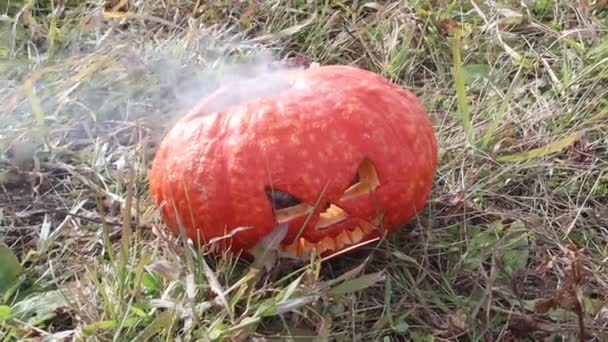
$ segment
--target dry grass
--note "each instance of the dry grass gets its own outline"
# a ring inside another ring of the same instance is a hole
[[[0,21],[0,123],[0,206],[0,238],[7,247],[0,248],[0,335],[6,341],[32,336],[74,340],[258,340],[273,339],[459,341],[582,340],[581,328],[589,341],[608,341],[608,67],[607,2],[525,1],[484,1],[449,3],[428,0],[383,2],[355,1],[242,1],[232,7],[220,1],[177,0],[168,2],[142,1],[81,2],[75,1],[23,2],[7,7]],[[434,190],[426,209],[413,224],[415,239],[403,231],[378,244],[326,261],[301,265],[283,264],[266,273],[230,258],[212,259],[164,235],[157,213],[147,195],[146,172],[157,141],[175,118],[200,97],[229,78],[256,74],[262,65],[284,57],[303,57],[322,64],[353,64],[382,74],[419,95],[432,117],[440,143],[440,162]],[[14,254],[18,259],[17,282],[8,283]]]

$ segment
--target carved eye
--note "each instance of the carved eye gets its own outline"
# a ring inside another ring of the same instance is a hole
[[[266,194],[274,210],[275,219],[278,224],[281,224],[290,221],[294,219],[308,214],[314,210],[314,207],[308,204],[304,203],[293,195],[283,191],[267,186],[265,188]]]
[[[275,219],[278,224],[284,223],[309,214],[315,209],[312,205],[303,202],[295,196],[287,192],[269,186],[265,186],[265,191],[268,199],[271,203],[274,211]],[[374,166],[369,159],[364,159],[360,165],[349,187],[344,193],[340,200],[350,200],[370,193],[380,185],[376,170]],[[319,215],[316,227],[318,229],[326,228],[348,219],[349,216],[347,212],[335,203],[328,202],[323,211]]]
[[[290,207],[295,206],[303,202],[291,194],[273,188],[269,186],[266,186],[265,189],[266,194],[269,200],[272,204],[273,208],[278,209],[284,209]]]
[[[380,181],[375,167],[371,161],[366,158],[362,162],[359,167],[351,185],[344,193],[340,200],[348,200],[356,198],[370,193],[380,186]]]

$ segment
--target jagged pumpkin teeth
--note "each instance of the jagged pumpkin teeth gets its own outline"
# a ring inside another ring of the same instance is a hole
[[[383,215],[377,215],[372,221],[371,223],[374,227],[374,229],[378,229],[378,228],[381,224],[383,219]]]
[[[294,242],[289,245],[282,246],[282,251],[296,257],[306,257],[314,248],[317,253],[321,254],[326,252],[337,251],[361,241],[358,241],[363,238],[364,234],[361,229],[356,229],[355,232],[343,231],[337,236],[335,238],[327,237],[316,243],[312,243],[303,238],[299,238],[297,242]],[[355,240],[350,236],[354,233],[356,240]]]
[[[361,228],[359,227],[356,228],[356,229],[351,232],[351,239],[353,244],[359,243],[363,239],[365,235]]]
[[[296,241],[295,241],[288,245],[281,245],[281,248],[284,252],[294,256],[298,256],[301,255],[302,249],[302,245],[303,239],[301,238]]]
[[[314,249],[321,253],[336,252],[348,246],[364,244],[380,226],[388,232],[394,232],[417,215],[424,207],[431,190],[438,160],[438,147],[432,122],[418,98],[412,93],[378,74],[352,66],[328,65],[285,73],[273,73],[231,83],[206,96],[175,124],[159,144],[149,173],[150,193],[156,205],[160,207],[166,228],[176,235],[183,234],[195,241],[209,241],[228,235],[215,249],[219,255],[227,249],[250,256],[269,233],[280,227],[289,229],[285,236],[291,239],[297,234],[298,240],[284,241],[280,248],[292,255],[303,257]],[[391,219],[381,226],[376,209]]]
[[[333,238],[329,237],[325,237],[324,239],[320,241],[317,245],[317,249],[319,253],[323,253],[326,251],[332,251],[336,249],[336,244]]]
[[[299,250],[298,250],[300,245],[299,242],[294,241],[292,244],[285,246],[282,248],[284,252],[294,256],[296,256],[300,255]]]
[[[339,235],[338,237],[334,238],[335,250],[339,250],[343,249],[346,245],[345,241],[341,240]]]
[[[347,245],[354,244],[350,235],[350,232],[346,230],[340,233],[336,239],[336,240],[341,242],[343,245]]]
[[[372,233],[375,230],[377,230],[377,228],[371,224],[370,224],[366,222],[361,222],[360,227],[365,235]]]
[[[300,238],[298,252],[299,255],[304,255],[311,251],[313,247],[313,246],[310,242],[303,238]]]
[[[328,236],[324,239],[320,241],[326,246],[325,250],[329,250],[332,251],[336,249],[336,241],[332,238]]]

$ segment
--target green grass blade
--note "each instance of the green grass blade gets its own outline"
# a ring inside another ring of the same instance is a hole
[[[471,145],[475,144],[470,112],[467,95],[465,81],[465,76],[462,67],[461,47],[463,35],[462,31],[459,29],[453,29],[453,36],[451,39],[451,44],[453,67],[453,75],[455,83],[458,106],[458,110],[460,121],[464,131],[467,142]]]

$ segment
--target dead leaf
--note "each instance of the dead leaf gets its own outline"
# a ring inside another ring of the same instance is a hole
[[[323,318],[320,325],[319,326],[317,331],[318,337],[322,338],[324,340],[328,340],[330,336],[331,332],[331,328],[333,324],[333,317],[328,312]]]
[[[465,195],[464,191],[459,191],[459,192],[451,194],[448,195],[444,197],[443,202],[447,205],[451,207],[453,207],[459,205],[463,203],[465,198]]]
[[[458,309],[457,311],[451,314],[448,318],[448,333],[452,336],[458,335],[463,333],[467,328],[466,318],[467,318],[466,314],[462,310]]]
[[[608,8],[608,0],[579,0],[579,7],[582,11],[583,13],[588,14],[599,13],[599,12]]]
[[[537,320],[532,316],[527,315],[523,316],[514,316],[509,325],[509,329],[513,336],[520,338],[525,338],[529,337],[538,330]]]
[[[265,268],[268,272],[275,264],[278,257],[279,246],[284,239],[288,231],[288,224],[286,223],[275,226],[274,230],[265,236],[250,250],[250,254],[254,257],[254,268],[260,269],[261,268]]]
[[[562,246],[559,254],[538,267],[542,270],[548,272],[551,268],[558,267],[564,275],[560,287],[546,298],[536,304],[534,309],[538,313],[545,313],[554,308],[559,308],[570,311],[576,314],[578,318],[579,332],[580,341],[584,341],[585,336],[584,311],[584,290],[592,274],[586,266],[586,257],[583,249],[578,248],[572,244],[567,244]]]
[[[383,271],[379,271],[371,274],[366,274],[354,279],[348,280],[330,289],[328,292],[329,295],[342,295],[346,294],[360,291],[364,290],[373,286],[377,283],[385,280],[385,275]]]
[[[459,29],[459,26],[457,22],[451,19],[443,19],[445,20],[440,20],[437,24],[437,26],[440,32],[447,36],[452,35],[455,30]]]
[[[258,5],[257,0],[250,0],[248,5],[244,12],[242,14],[239,19],[239,23],[244,26],[249,25],[250,22],[252,17],[256,10]]]
[[[202,264],[204,273],[207,278],[207,280],[212,291],[216,294],[216,298],[222,306],[226,309],[228,313],[232,314],[226,297],[225,292],[218,279],[216,275],[213,271],[205,261],[204,259],[200,259]]]
[[[524,28],[528,25],[529,21],[529,17],[518,13],[514,13],[514,15],[506,16],[497,20],[496,24],[497,30],[508,32],[513,31]]]
[[[163,261],[158,261],[146,266],[146,269],[151,272],[157,273],[167,279],[174,280],[178,280],[183,270],[183,268],[180,264],[166,261],[162,260]]]

